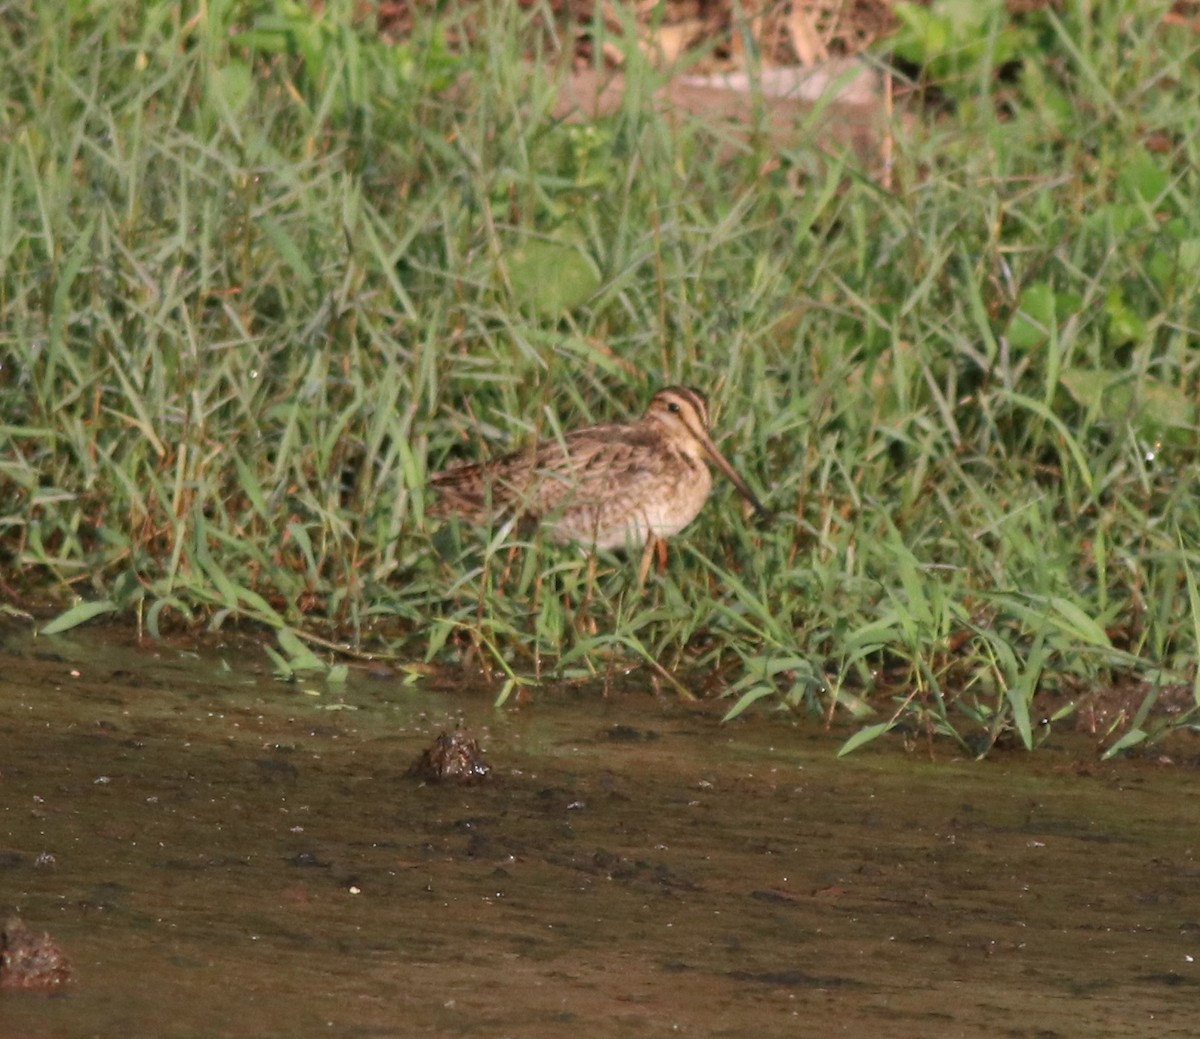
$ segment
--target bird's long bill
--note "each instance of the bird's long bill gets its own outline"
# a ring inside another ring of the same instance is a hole
[[[734,485],[742,496],[751,504],[759,516],[768,516],[768,511],[757,498],[751,490],[746,482],[734,468],[717,447],[706,430],[701,429],[692,431],[698,434],[699,438],[705,449],[714,463]]]

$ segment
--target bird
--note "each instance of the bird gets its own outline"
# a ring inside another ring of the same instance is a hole
[[[660,568],[665,562],[665,539],[676,535],[696,519],[713,488],[709,462],[717,467],[761,517],[768,512],[710,436],[708,399],[699,389],[675,385],[655,392],[644,414],[635,420],[585,426],[490,461],[455,466],[433,474],[429,481],[434,497],[429,513],[437,517],[456,516],[481,525],[512,519],[537,522],[556,541],[597,549],[616,549],[646,546],[640,575],[644,580],[652,547],[658,547]]]

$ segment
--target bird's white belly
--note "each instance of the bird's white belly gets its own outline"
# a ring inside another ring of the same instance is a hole
[[[660,489],[661,493],[649,493],[641,500],[621,508],[614,501],[605,511],[611,510],[609,515],[601,517],[594,532],[594,543],[597,547],[610,549],[645,543],[651,535],[666,539],[678,533],[694,520],[704,506],[711,489],[711,474],[702,463],[687,479]]]

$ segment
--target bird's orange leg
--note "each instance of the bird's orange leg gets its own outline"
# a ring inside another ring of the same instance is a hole
[[[587,573],[585,580],[584,598],[576,611],[576,628],[588,634],[595,634],[596,626],[589,613],[596,580],[598,561],[594,551],[589,554]]]
[[[657,556],[659,563],[659,573],[664,571],[666,560],[666,543],[654,534],[650,534],[644,546],[638,572],[638,585],[639,589],[643,587],[649,572],[652,560]]]

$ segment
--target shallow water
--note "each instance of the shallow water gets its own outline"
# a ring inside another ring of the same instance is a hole
[[[1126,763],[1075,768],[1065,751],[970,762],[920,760],[890,744],[838,762],[838,737],[769,716],[721,727],[718,712],[641,695],[541,694],[531,703],[496,711],[485,691],[438,692],[357,672],[343,688],[275,683],[245,645],[197,653],[160,643],[136,649],[103,632],[50,640],[10,630],[0,638],[0,910],[17,909],[33,930],[49,930],[72,958],[76,980],[62,997],[0,994],[0,1037],[161,1036],[485,1036],[816,1035],[1105,1037],[1195,1035],[1200,987],[1200,785],[1193,770]],[[484,744],[495,781],[476,787],[419,785],[404,771],[439,732],[463,722]]]

